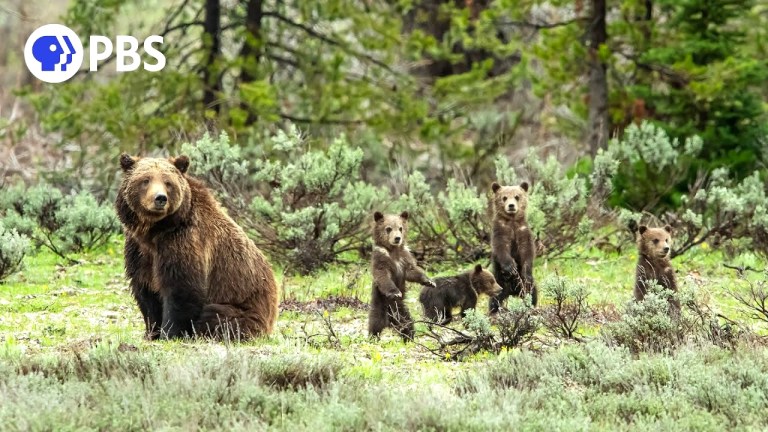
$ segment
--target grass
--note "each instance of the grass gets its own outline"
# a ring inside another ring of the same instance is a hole
[[[368,340],[365,333],[370,277],[367,264],[331,268],[311,277],[286,276],[277,270],[278,283],[283,287],[283,310],[273,337],[246,343],[217,343],[202,341],[147,342],[142,339],[142,323],[122,273],[121,243],[118,239],[100,251],[78,257],[82,264],[69,266],[44,251],[26,260],[26,268],[0,285],[0,420],[4,430],[343,430],[762,430],[768,398],[768,352],[761,345],[743,343],[733,350],[703,345],[687,345],[670,354],[633,354],[621,347],[609,347],[595,337],[583,344],[565,343],[558,347],[535,344],[523,349],[505,350],[498,356],[483,351],[461,362],[444,361],[416,345],[403,343],[390,331],[378,343]],[[585,258],[536,262],[535,277],[540,281],[555,274],[584,283],[590,291],[590,303],[596,315],[607,310],[620,311],[631,298],[635,256],[594,253]],[[681,284],[706,292],[719,312],[745,322],[760,334],[766,329],[746,320],[727,292],[746,288],[747,282],[738,278],[735,271],[722,266],[723,255],[699,248],[674,262]],[[749,253],[726,262],[765,269],[766,263]],[[413,314],[420,316],[415,285],[406,300]],[[427,268],[433,276],[462,272],[465,268]],[[594,337],[600,328],[600,320],[590,320],[586,334]],[[746,275],[752,282],[764,279],[760,273]],[[551,300],[543,296],[543,308]]]

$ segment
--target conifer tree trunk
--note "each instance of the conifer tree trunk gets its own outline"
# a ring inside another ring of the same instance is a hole
[[[206,109],[211,108],[218,114],[220,110],[220,105],[215,103],[216,93],[221,93],[222,89],[221,81],[215,66],[216,60],[219,58],[221,49],[221,6],[219,0],[206,0],[205,7],[204,33],[210,42],[205,65],[203,69],[203,83],[204,87],[203,98],[203,104]]]
[[[593,158],[599,148],[604,148],[609,138],[610,129],[608,107],[607,64],[600,58],[599,49],[607,41],[606,18],[606,0],[592,0],[591,15],[587,30],[589,45],[589,92],[588,125],[590,152]]]

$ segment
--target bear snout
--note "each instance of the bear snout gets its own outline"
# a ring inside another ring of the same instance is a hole
[[[397,236],[393,239],[393,243],[396,244],[400,244],[400,243],[402,239],[401,237]]]
[[[516,213],[517,209],[515,205],[516,204],[508,204],[506,209],[507,213]]]
[[[154,198],[154,204],[156,209],[163,209],[166,205],[168,201],[168,198],[166,194],[161,193],[157,193]]]

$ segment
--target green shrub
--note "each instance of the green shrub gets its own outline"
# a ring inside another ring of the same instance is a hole
[[[409,243],[411,249],[419,259],[430,261],[450,261],[466,263],[487,257],[489,253],[490,234],[487,198],[470,185],[454,179],[449,180],[444,191],[434,193],[421,172],[416,171],[407,176],[402,182],[404,186],[396,203],[396,210],[408,210],[411,214],[409,221],[411,232]]]
[[[502,310],[498,313],[496,322],[499,332],[499,348],[510,348],[517,347],[531,340],[540,327],[541,323],[540,317],[535,314],[535,310],[531,305],[530,296],[523,299],[515,298],[510,298],[507,302],[507,308]]]
[[[613,178],[613,192],[610,200],[611,206],[628,208],[640,211],[675,208],[679,203],[680,194],[678,190],[682,188],[689,174],[690,169],[702,149],[702,140],[696,136],[687,138],[684,142],[671,138],[663,129],[645,121],[639,126],[632,124],[625,130],[622,139],[611,139],[602,157],[619,161],[618,170]]]
[[[284,356],[276,357],[265,360],[260,363],[260,378],[264,383],[281,390],[305,388],[309,387],[320,389],[334,381],[343,367],[336,358],[326,355],[315,355],[299,354],[292,356]]]
[[[589,294],[587,288],[583,284],[571,281],[564,277],[554,276],[543,281],[540,286],[544,294],[553,299],[553,305],[542,308],[543,325],[554,337],[563,337],[569,339],[579,339],[579,331],[590,311],[588,301]]]
[[[715,170],[707,176],[701,176],[690,188],[688,194],[680,198],[680,204],[675,210],[666,212],[660,219],[651,215],[622,210],[619,216],[620,222],[634,230],[641,224],[656,225],[670,224],[673,228],[672,258],[680,256],[692,248],[705,242],[716,248],[724,245],[748,247],[764,256],[768,256],[768,197],[765,191],[765,183],[757,171],[738,183],[729,177],[728,169],[720,168]]]
[[[45,184],[41,184],[27,188],[21,184],[17,184],[0,194],[0,208],[6,208],[3,221],[6,225],[31,238],[37,247],[43,246],[63,258],[71,260],[71,254],[92,250],[106,244],[113,235],[119,232],[119,224],[111,204],[106,202],[99,203],[94,196],[84,191],[74,195],[63,195],[60,190]]]
[[[343,136],[333,141],[327,150],[313,149],[310,142],[293,127],[288,133],[280,132],[261,150],[273,158],[257,157],[244,161],[240,150],[231,144],[226,134],[221,134],[217,140],[206,136],[194,144],[184,144],[182,150],[192,158],[192,172],[205,179],[221,193],[224,202],[244,227],[253,232],[257,244],[292,271],[308,273],[339,259],[342,254],[362,249],[368,242],[367,222],[374,210],[386,203],[384,190],[361,181],[362,150],[352,147]]]
[[[604,339],[608,344],[623,346],[634,352],[671,352],[684,341],[684,328],[680,320],[675,318],[670,312],[669,297],[675,294],[658,285],[649,286],[646,296],[643,301],[632,301],[628,303],[623,314],[618,322],[607,324],[600,330]]]
[[[28,237],[19,233],[14,229],[6,229],[0,220],[0,281],[21,269],[23,260],[25,256],[28,252],[30,247],[30,242]]]

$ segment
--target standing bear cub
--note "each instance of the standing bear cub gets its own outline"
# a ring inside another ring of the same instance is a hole
[[[667,225],[662,228],[650,228],[641,225],[638,230],[638,259],[634,292],[635,299],[639,302],[643,300],[651,284],[655,283],[668,290],[672,291],[672,295],[669,300],[671,310],[676,313],[680,313],[680,304],[676,296],[677,288],[675,275],[670,263],[671,244],[672,240],[671,236],[672,232],[671,226]]]
[[[496,281],[492,273],[484,269],[478,264],[473,270],[457,276],[438,278],[434,280],[436,287],[426,287],[421,291],[419,299],[422,305],[424,315],[432,321],[446,324],[452,321],[452,310],[455,306],[461,308],[460,316],[463,318],[467,309],[472,309],[476,307],[479,293],[493,297],[501,293],[502,288]]]
[[[419,283],[423,285],[435,286],[433,281],[429,279],[423,270],[419,267],[405,244],[407,232],[407,225],[408,213],[404,212],[400,215],[385,215],[379,212],[374,212],[372,267],[373,284],[368,327],[370,337],[378,338],[385,328],[391,326],[401,335],[404,340],[412,340],[414,335],[414,327],[412,319],[404,300],[406,292],[406,281]]]
[[[123,174],[115,205],[125,233],[125,267],[131,289],[146,323],[146,334],[149,339],[197,336],[247,338],[271,333],[278,314],[278,289],[270,266],[260,251],[237,224],[226,214],[202,182],[186,175],[190,160],[185,156],[167,159],[157,158],[140,158],[122,154],[119,159]]]
[[[492,228],[492,258],[493,274],[496,280],[502,288],[501,293],[490,300],[489,307],[491,313],[497,313],[500,306],[510,295],[521,296],[530,294],[533,307],[537,305],[537,290],[534,284],[532,267],[535,253],[533,236],[527,224],[526,215],[529,185],[526,181],[517,186],[502,186],[497,183],[492,183],[494,214]]]

